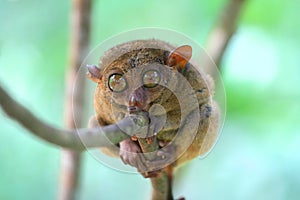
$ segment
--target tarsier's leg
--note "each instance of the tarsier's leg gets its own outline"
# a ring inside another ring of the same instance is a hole
[[[215,143],[217,139],[219,127],[219,109],[218,105],[214,102],[212,102],[212,105],[206,104],[200,106],[200,121],[197,133],[194,139],[194,140],[187,150],[177,161],[178,165],[179,164],[192,159],[198,156],[202,156],[209,152],[209,151],[213,146]]]
[[[218,105],[214,100],[212,103],[211,115],[209,119],[209,126],[202,143],[199,152],[198,156],[203,156],[209,152],[215,144],[217,139],[218,139],[218,134],[220,126],[220,110]]]

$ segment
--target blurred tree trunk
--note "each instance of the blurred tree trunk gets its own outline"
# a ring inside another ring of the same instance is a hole
[[[86,56],[89,43],[90,29],[90,20],[91,0],[72,0],[71,17],[70,37],[68,65],[66,73],[66,79],[64,121],[65,127],[69,129],[75,129],[79,127],[84,127],[83,122],[82,115],[76,115],[73,111],[74,106],[79,111],[76,113],[84,113],[84,99],[82,94],[84,93],[84,80],[77,80],[82,82],[76,85],[81,88],[73,89],[77,73],[84,58]],[[81,153],[67,149],[63,149],[61,159],[61,168],[57,200],[70,200],[77,199],[78,193],[78,186],[80,174],[81,162]],[[76,127],[75,125],[75,121],[76,119]]]

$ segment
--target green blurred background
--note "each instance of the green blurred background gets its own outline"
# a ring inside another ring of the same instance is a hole
[[[203,160],[197,159],[179,169],[175,178],[174,197],[184,196],[188,199],[212,200],[216,199],[249,200],[295,200],[300,198],[300,158],[299,154],[300,140],[300,26],[299,13],[300,1],[268,0],[249,0],[242,15],[240,26],[229,47],[222,62],[223,74],[227,95],[227,116],[222,135],[213,152]],[[28,107],[42,119],[61,128],[63,107],[65,70],[68,46],[70,1],[6,0],[0,0],[0,82],[17,100]],[[149,1],[129,0],[131,1],[95,0],[93,5],[92,24],[92,47],[109,37],[120,32],[139,27],[152,26],[174,29],[187,35],[200,44],[204,44],[208,34],[226,0],[201,1],[197,0],[161,1],[157,0]],[[60,160],[60,149],[32,136],[15,122],[9,119],[0,110],[0,199],[7,200],[36,199],[54,199],[56,195]],[[139,175],[128,174],[119,172],[100,164],[85,152],[81,181],[80,199],[146,199],[150,192],[150,182]]]

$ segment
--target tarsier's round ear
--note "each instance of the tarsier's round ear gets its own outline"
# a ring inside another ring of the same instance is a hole
[[[93,81],[97,83],[101,80],[102,76],[101,70],[95,65],[88,65],[86,66],[88,70],[87,75],[88,78]]]
[[[166,64],[171,67],[176,68],[179,70],[182,70],[186,65],[192,56],[192,47],[188,45],[183,45],[171,51],[167,58]]]

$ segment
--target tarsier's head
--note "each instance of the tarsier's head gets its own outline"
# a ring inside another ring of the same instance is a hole
[[[176,86],[176,73],[180,72],[184,70],[192,55],[192,48],[187,45],[176,47],[174,47],[164,42],[157,40],[138,40],[116,46],[106,52],[101,59],[99,66],[91,65],[88,66],[88,77],[95,82],[98,83],[98,93],[96,90],[96,98],[101,98],[113,107],[113,109],[123,110],[129,112],[134,112],[139,110],[148,111],[152,104],[162,101],[162,98],[167,98],[166,96],[172,85]]]

